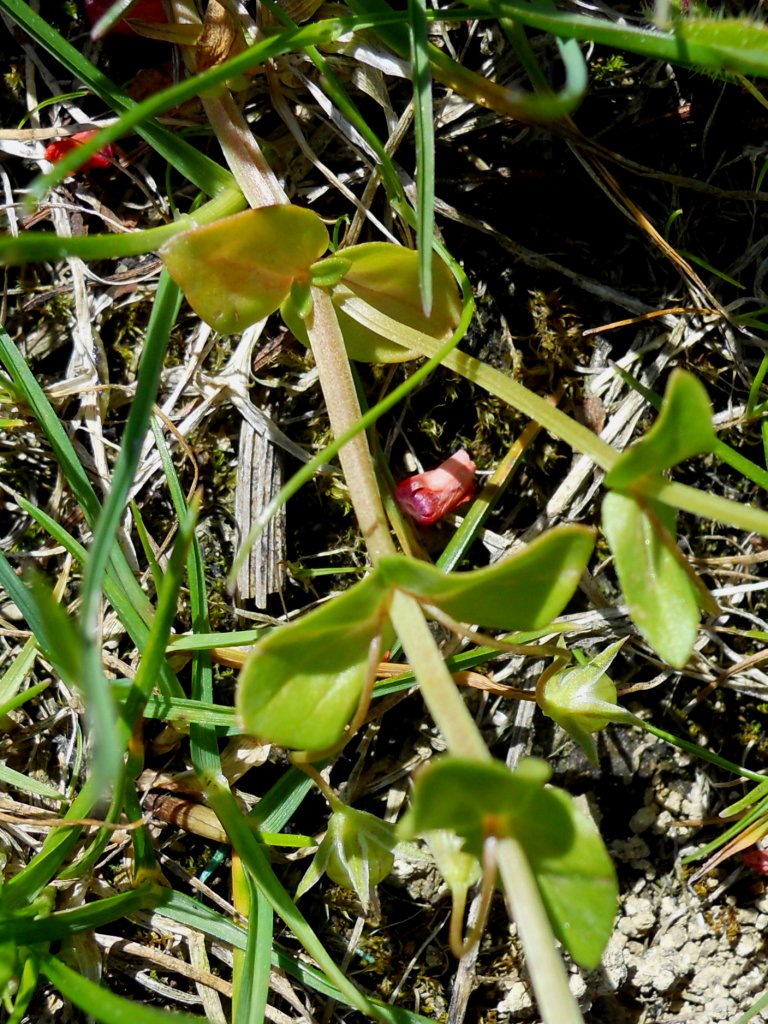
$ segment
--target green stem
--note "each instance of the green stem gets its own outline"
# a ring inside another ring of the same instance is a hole
[[[416,675],[426,706],[455,755],[485,760],[490,757],[486,746],[460,695],[430,632],[418,601],[402,593],[396,591],[390,610],[390,617]],[[308,330],[333,431],[337,437],[355,428],[362,415],[342,335],[330,295],[324,289],[312,287],[313,310]],[[381,500],[366,436],[359,432],[338,453],[361,530],[374,563],[395,552]]]
[[[456,756],[488,761],[491,755],[449,672],[426,622],[420,605],[414,598],[400,591],[395,591],[390,610],[390,617],[419,684],[419,690],[432,717],[445,739],[452,754]]]
[[[521,847],[512,839],[499,844],[498,863],[509,901],[520,931],[534,988],[546,1024],[582,1024],[582,1018],[573,999],[535,879]],[[458,691],[425,620],[423,610],[414,598],[395,590],[389,615],[415,674],[428,709],[454,755],[484,761],[492,759],[489,750]],[[361,413],[342,336],[330,295],[320,288],[312,287],[313,311],[308,330],[334,434],[349,430],[359,421]],[[360,433],[341,449],[339,455],[360,526],[374,562],[395,549],[384,517],[384,513],[365,435]]]
[[[549,920],[528,860],[519,842],[512,837],[499,840],[497,861],[509,910],[518,927],[521,941],[526,958],[526,964],[536,996],[539,1011],[544,1021],[559,1024],[583,1024],[583,1019],[568,985],[567,976],[553,937]]]
[[[347,433],[355,427],[362,415],[342,335],[330,295],[323,289],[313,286],[311,290],[313,305],[308,331],[333,432],[337,437]],[[362,534],[374,563],[395,552],[381,500],[365,433],[357,433],[339,452],[339,457]]]

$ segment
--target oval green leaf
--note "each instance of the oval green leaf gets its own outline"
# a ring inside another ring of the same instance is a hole
[[[294,282],[309,282],[311,265],[326,251],[329,242],[327,230],[318,215],[304,208],[284,204],[249,210],[178,235],[161,247],[160,255],[173,279],[183,290],[191,306],[200,317],[222,334],[238,333],[277,309],[289,293]]]
[[[378,577],[372,575],[339,597],[292,624],[279,628],[258,642],[241,670],[236,697],[236,707],[245,733],[287,748],[317,750],[333,746],[339,741],[358,703],[366,677],[370,644],[382,628],[384,596]]]
[[[624,490],[643,477],[661,472],[692,456],[713,451],[717,441],[712,420],[713,413],[706,391],[698,378],[685,371],[675,370],[671,375],[657,420],[644,436],[623,454],[605,478],[606,487]]]
[[[562,790],[549,786],[534,795],[527,809],[524,827],[518,828],[518,838],[530,863],[555,934],[578,964],[588,969],[596,968],[612,931],[618,903],[618,886],[614,867],[599,833],[591,820],[578,809],[572,797]]]
[[[615,560],[617,574],[632,619],[643,637],[657,653],[675,668],[683,668],[691,654],[699,622],[699,610],[696,592],[686,572],[656,526],[659,522],[673,541],[676,533],[676,511],[667,506],[647,500],[649,515],[635,498],[614,492],[606,495],[602,508],[602,526]]]
[[[462,304],[457,284],[449,268],[437,255],[433,256],[432,266],[434,295],[433,307],[429,317],[425,316],[421,307],[418,252],[391,243],[374,242],[349,247],[328,258],[328,280],[333,280],[338,273],[341,258],[348,263],[339,283],[389,317],[443,342],[452,336],[458,325],[462,310]],[[350,359],[368,362],[399,362],[414,358],[418,355],[397,343],[397,339],[385,338],[355,321],[333,301]],[[299,339],[308,344],[307,330],[290,295],[281,307],[281,313],[287,325]],[[313,281],[325,280],[325,260],[312,267]]]
[[[594,547],[594,530],[577,525],[567,525],[549,531],[520,552],[488,568],[471,571],[446,574],[424,562],[398,557],[383,558],[378,569],[389,583],[406,591],[423,603],[432,605],[456,620],[504,630],[536,629],[549,623],[562,611],[574,593]]]
[[[483,762],[453,757],[442,757],[431,764],[416,777],[411,808],[398,825],[398,835],[404,839],[412,839],[421,834],[447,828],[463,838],[465,852],[479,859],[492,821],[495,836],[513,835],[517,822],[522,818],[535,793],[540,791],[551,775],[550,767],[542,760],[525,758],[514,772],[498,761]]]
[[[499,762],[482,762],[446,757],[435,762],[416,778],[412,806],[397,830],[404,840],[436,828],[449,829],[464,839],[464,851],[480,858],[484,841],[490,834],[499,838],[513,836],[520,843],[531,866],[555,934],[578,963],[590,969],[596,966],[611,932],[616,911],[618,889],[614,869],[601,838],[591,821],[578,810],[571,796],[546,784],[551,772],[547,764],[537,759],[524,759],[513,773]]]

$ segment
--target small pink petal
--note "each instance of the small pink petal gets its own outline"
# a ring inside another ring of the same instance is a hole
[[[430,525],[456,508],[473,495],[476,466],[466,451],[461,449],[435,469],[406,478],[398,484],[395,490],[395,497],[401,509],[421,525]]]

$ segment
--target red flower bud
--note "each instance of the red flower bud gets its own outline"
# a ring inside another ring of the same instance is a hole
[[[742,860],[748,867],[757,872],[764,875],[768,875],[768,851],[757,847],[742,853]]]
[[[52,163],[57,163],[73,150],[92,138],[96,133],[95,129],[81,132],[53,141],[45,150],[45,159]],[[98,152],[92,155],[78,170],[82,172],[98,169],[103,169],[110,166],[113,153],[112,145],[107,145]]]
[[[406,478],[398,484],[395,490],[395,497],[401,509],[421,525],[432,524],[473,496],[476,466],[466,451],[461,449],[435,469]]]

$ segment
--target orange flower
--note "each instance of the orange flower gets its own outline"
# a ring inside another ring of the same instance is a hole
[[[472,497],[474,490],[474,475],[477,467],[466,451],[461,449],[435,469],[406,478],[398,484],[395,490],[395,497],[401,509],[421,525],[430,525]]]

